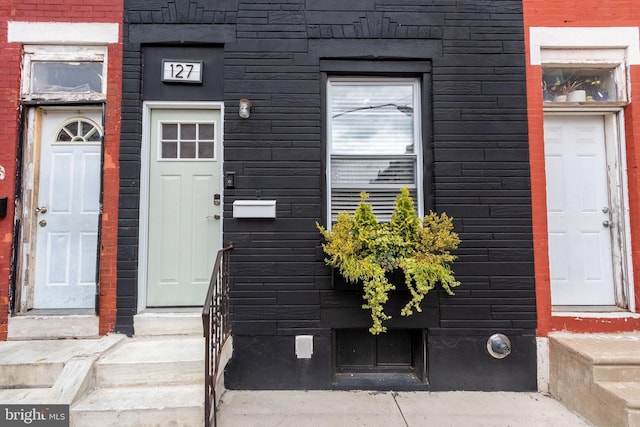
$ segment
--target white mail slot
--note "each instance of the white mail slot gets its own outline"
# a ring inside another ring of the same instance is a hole
[[[276,200],[237,200],[233,202],[233,218],[276,218]]]

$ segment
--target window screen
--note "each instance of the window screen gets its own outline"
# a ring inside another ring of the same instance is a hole
[[[378,79],[374,80],[330,78],[328,82],[328,132],[330,215],[332,221],[336,219],[338,213],[344,210],[354,211],[360,200],[360,193],[364,191],[370,194],[370,201],[379,220],[388,222],[394,207],[395,198],[401,187],[408,187],[421,214],[418,183],[420,141],[419,86],[417,79]]]

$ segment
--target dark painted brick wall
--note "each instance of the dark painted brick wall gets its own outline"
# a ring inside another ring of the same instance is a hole
[[[432,313],[412,322],[411,327],[429,328],[429,355],[433,389],[535,389],[535,303],[531,230],[522,15],[520,1],[478,0],[280,0],[172,1],[125,0],[124,91],[122,130],[118,324],[121,331],[132,332],[131,317],[135,307],[141,119],[141,53],[144,43],[208,43],[224,45],[225,171],[236,171],[236,188],[225,192],[224,241],[236,245],[232,255],[234,340],[239,345],[228,369],[227,386],[253,388],[331,388],[331,328],[366,326],[368,321],[357,296],[331,289],[331,274],[319,255],[320,238],[314,222],[324,222],[324,151],[322,119],[322,59],[410,60],[432,63],[430,95],[425,150],[434,162],[426,167],[432,208],[453,215],[462,242],[454,268],[462,285],[453,297],[436,293]],[[230,218],[233,199],[277,199],[276,220],[243,220]],[[493,362],[482,348],[487,337],[497,331],[516,337],[515,356],[504,363]],[[304,367],[294,356],[294,335],[315,335],[314,359]],[[238,119],[237,102],[243,96],[254,103],[250,119]],[[266,356],[279,362],[271,369],[260,362]],[[400,318],[391,326],[404,327]],[[454,378],[442,373],[455,370]],[[474,368],[482,366],[482,376]]]

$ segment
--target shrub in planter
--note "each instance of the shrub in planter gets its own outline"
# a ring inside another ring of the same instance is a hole
[[[367,203],[368,193],[361,193],[361,201],[354,213],[340,212],[330,231],[316,223],[318,229],[326,241],[322,246],[326,255],[325,262],[338,270],[347,281],[362,286],[364,303],[362,307],[371,311],[372,325],[369,330],[373,335],[387,331],[382,322],[391,318],[384,311],[384,306],[388,299],[388,293],[396,288],[389,280],[388,273],[398,269],[403,270],[405,283],[409,291],[410,298],[401,312],[401,316],[408,316],[421,309],[420,305],[427,293],[439,283],[448,294],[453,295],[452,289],[460,284],[455,278],[450,264],[457,258],[449,251],[457,248],[460,241],[453,229],[452,218],[443,213],[439,215],[431,212],[421,220],[418,216],[407,188],[403,188],[396,199],[395,208],[389,223],[378,222],[371,205]]]

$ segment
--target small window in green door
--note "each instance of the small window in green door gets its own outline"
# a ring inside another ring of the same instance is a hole
[[[164,122],[160,124],[160,147],[159,160],[198,160],[202,159],[211,160],[215,158],[215,124],[211,122]]]

